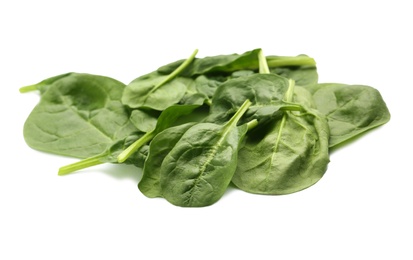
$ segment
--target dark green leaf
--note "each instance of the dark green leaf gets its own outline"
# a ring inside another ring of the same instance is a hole
[[[350,85],[331,83],[324,83],[310,86],[306,88],[312,93],[317,109],[327,117],[330,130],[330,147],[334,147],[344,142],[369,130],[384,124],[390,120],[390,113],[379,91],[371,87],[362,85]]]
[[[283,77],[273,74],[254,74],[254,75],[237,78],[229,80],[222,84],[216,91],[213,97],[210,109],[210,115],[207,120],[210,122],[226,122],[232,114],[235,113],[246,99],[250,100],[252,103],[244,118],[244,122],[254,119],[259,119],[260,115],[270,115],[277,112],[283,104],[281,102],[289,85],[289,80]]]
[[[169,107],[162,112],[159,117],[157,121],[156,126],[152,131],[148,132],[125,149],[118,157],[118,162],[122,163],[126,160],[135,152],[141,147],[152,140],[158,133],[174,125],[179,118],[185,115],[189,114],[201,105],[175,105]]]
[[[246,52],[242,54],[235,54],[211,56],[202,58],[195,59],[192,64],[185,69],[180,75],[187,77],[192,77],[197,75],[210,74],[230,74],[237,71],[246,70],[250,70],[255,71],[259,69],[258,54],[262,49],[254,49],[254,50]],[[268,66],[271,68],[277,67],[298,66],[315,66],[315,60],[305,55],[300,55],[295,57],[283,56],[267,56]],[[157,70],[160,74],[169,74],[185,61],[184,60],[180,60],[161,67]]]
[[[39,90],[42,95],[49,87],[51,85],[56,81],[60,79],[71,75],[73,73],[66,73],[64,74],[58,75],[44,80],[36,84],[23,87],[18,90],[22,93],[25,93],[31,91]]]
[[[138,78],[127,85],[123,94],[122,102],[132,108],[139,108],[143,107],[161,111],[172,105],[177,104],[184,96],[187,90],[187,86],[193,80],[180,77],[177,77],[161,85],[160,84],[166,80],[170,75],[162,75],[155,72]]]
[[[290,78],[294,80],[296,85],[299,86],[306,86],[316,84],[318,83],[318,75],[317,70],[315,66],[291,66],[287,67],[277,67],[270,70],[272,74],[273,73],[287,78]]]
[[[43,94],[39,103],[33,110],[27,119],[24,126],[24,136],[28,145],[35,149],[47,152],[79,158],[85,158],[99,154],[105,151],[107,147],[116,141],[124,138],[136,129],[129,120],[129,112],[120,101],[125,84],[107,77],[85,74],[72,73],[62,77],[57,77],[47,88]]]
[[[329,130],[327,122],[324,117],[315,110],[303,108],[299,111],[284,111],[281,119],[277,120],[267,121],[266,124],[254,129],[247,134],[246,140],[239,152],[239,161],[236,172],[233,178],[233,183],[242,190],[253,193],[266,194],[286,194],[302,190],[316,183],[323,175],[326,170],[329,159],[328,141],[329,137]],[[299,91],[294,91],[294,82],[289,79],[289,85],[284,98],[286,102],[296,102]],[[306,100],[304,96],[300,99]],[[310,95],[306,95],[308,99]]]
[[[172,149],[186,131],[196,123],[188,123],[181,125],[177,126],[168,128],[156,135],[150,143],[148,156],[145,162],[143,169],[143,176],[138,186],[141,192],[146,196],[151,198],[156,197],[161,197],[162,195],[160,184],[160,176],[161,166],[163,161],[165,157]]]
[[[142,132],[149,132],[153,130],[155,128],[159,114],[159,113],[160,112],[151,110],[136,109],[132,111],[130,118],[131,121],[138,130]]]
[[[239,152],[238,166],[232,181],[236,186],[245,191],[253,193],[266,194],[286,194],[298,191],[306,188],[317,182],[323,175],[326,170],[329,161],[328,146],[328,126],[326,121],[315,113],[286,112],[281,120],[272,121],[263,127],[255,129],[247,134],[246,141],[244,145]]]
[[[170,202],[175,205],[189,207],[198,207],[211,205],[221,198],[230,182],[236,168],[237,160],[237,153],[240,141],[247,131],[247,124],[237,128],[236,124],[249,106],[250,102],[246,101],[226,125],[220,125],[209,123],[199,123],[187,129],[162,162],[160,176],[160,180],[162,195]]]

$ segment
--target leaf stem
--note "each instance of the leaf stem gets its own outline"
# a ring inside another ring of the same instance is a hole
[[[269,67],[273,67],[292,66],[299,66],[310,65],[315,66],[316,64],[315,60],[313,58],[303,55],[299,56],[292,57],[286,56],[270,56],[266,57],[267,62]]]
[[[123,151],[117,156],[118,163],[122,163],[126,161],[129,157],[141,147],[153,139],[155,131],[154,129],[153,131],[145,133],[142,137],[137,140]]]
[[[42,88],[45,86],[52,84],[56,81],[63,78],[68,76],[73,73],[64,73],[66,74],[62,74],[49,78],[48,78],[40,82],[35,84],[22,87],[19,90],[20,93],[24,93],[32,91],[39,90],[42,92]]]
[[[248,131],[254,128],[258,125],[258,120],[256,119],[252,119],[254,120],[249,121],[247,124]]]
[[[264,55],[262,50],[260,50],[258,54],[259,66],[259,73],[262,74],[269,74],[270,72],[267,61],[266,57]]]
[[[61,176],[64,175],[83,169],[105,163],[100,159],[105,156],[103,155],[100,154],[100,155],[81,160],[81,161],[64,166],[59,169],[58,174],[59,175]]]
[[[295,85],[295,81],[292,79],[288,79],[289,86],[288,87],[286,94],[285,93],[286,102],[291,102],[293,101],[294,89]]]
[[[194,60],[195,57],[198,52],[198,49],[194,49],[196,50],[191,54],[189,58],[188,58],[177,68],[171,73],[162,81],[155,86],[153,90],[155,90],[170,81],[181,73],[184,69],[188,67],[190,63]]]
[[[285,111],[303,111],[303,107],[301,105],[297,104],[294,104],[292,103],[281,107],[280,110]]]
[[[233,127],[232,126],[237,124],[237,123],[243,115],[251,105],[252,103],[251,101],[247,99],[241,106],[228,122],[226,125],[229,127]]]
[[[25,86],[20,88],[19,91],[21,93],[25,93],[33,91],[38,90],[38,89],[37,85],[39,84],[35,84],[33,85]]]

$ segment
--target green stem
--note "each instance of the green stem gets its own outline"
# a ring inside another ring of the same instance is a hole
[[[302,55],[302,56],[291,57],[287,56],[269,56],[266,58],[269,67],[274,67],[293,66],[299,66],[310,65],[315,66],[316,64],[315,60],[313,58],[306,56]]]
[[[170,74],[161,82],[154,87],[153,90],[154,91],[165,84],[173,79],[180,74],[183,70],[189,66],[189,65],[194,59],[198,51],[198,49],[195,49],[195,50],[188,59],[187,59],[177,68]]]
[[[248,131],[254,128],[258,125],[258,120],[256,119],[252,119],[254,120],[249,121],[247,124]]]
[[[118,158],[117,156],[118,163],[122,163],[126,161],[129,157],[141,147],[153,139],[155,131],[155,130],[152,131],[147,133],[137,140],[118,155]]]
[[[233,127],[232,126],[237,124],[237,123],[243,115],[251,105],[252,103],[251,101],[247,99],[241,106],[238,110],[232,117],[228,122],[226,125],[229,127]]]
[[[295,81],[293,79],[289,79],[289,86],[285,95],[286,101],[287,102],[291,102],[293,101],[294,89],[295,85]]]
[[[25,86],[20,88],[19,91],[21,93],[25,93],[33,91],[38,90],[38,89],[37,85],[39,84],[35,84],[33,85]]]
[[[264,55],[262,50],[260,50],[258,55],[259,65],[259,73],[262,74],[269,74],[270,72],[267,61],[266,57]]]
[[[67,165],[60,168],[58,172],[58,175],[64,175],[83,169],[105,163],[100,159],[105,156],[103,155],[99,155],[97,156],[91,157],[77,162],[72,164]]]
[[[280,109],[280,110],[285,111],[303,111],[303,107],[301,105],[297,104],[287,104],[289,105],[282,106]]]
[[[49,78],[48,78],[36,84],[31,85],[22,87],[19,89],[20,93],[24,93],[37,90],[41,90],[42,87],[45,86],[52,84],[56,81],[63,78],[68,76],[72,74],[73,73],[64,73],[66,74],[62,74]]]

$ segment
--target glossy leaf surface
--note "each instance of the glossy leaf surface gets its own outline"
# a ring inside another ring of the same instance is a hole
[[[331,83],[312,85],[307,88],[313,95],[316,108],[327,117],[330,130],[330,147],[336,146],[344,142],[369,130],[384,124],[390,120],[390,113],[380,93],[375,89],[371,87],[363,85],[351,85]]]
[[[204,74],[230,74],[237,71],[244,70],[258,70],[259,64],[257,57],[261,49],[256,49],[240,54],[233,54],[225,55],[209,56],[202,58],[198,58],[193,61],[193,63],[184,70],[181,75],[187,77],[191,77]],[[316,65],[314,59],[304,55],[300,55],[295,57],[285,56],[267,56],[268,66],[271,68],[275,67],[298,66],[305,66],[307,65],[312,66]],[[183,59],[160,67],[157,71],[162,74],[168,74],[185,61]]]
[[[177,104],[182,99],[186,92],[190,79],[187,79],[179,77],[175,78],[168,82],[162,85],[159,85],[169,77],[168,75],[162,75],[155,72],[138,78],[136,79],[126,86],[122,99],[122,102],[132,108],[148,108],[161,111],[172,105]]]
[[[177,126],[168,128],[156,135],[150,144],[149,149],[148,156],[144,164],[143,171],[143,176],[141,180],[138,185],[141,192],[146,196],[151,198],[156,197],[162,197],[162,192],[160,184],[160,178],[161,166],[163,161],[165,157],[172,149],[186,131],[196,123],[188,123],[181,125]]]
[[[229,80],[222,84],[215,92],[210,109],[210,115],[208,119],[209,122],[224,122],[228,120],[231,115],[236,112],[246,99],[250,100],[252,104],[246,114],[243,121],[249,121],[255,119],[260,119],[264,115],[268,116],[277,112],[281,106],[281,102],[289,85],[289,79],[273,74],[253,74],[253,75]]]
[[[266,194],[286,194],[296,192],[312,185],[318,181],[326,171],[329,160],[328,147],[328,127],[327,122],[320,117],[312,114],[294,114],[297,112],[286,112],[281,120],[274,121],[263,127],[254,130],[248,133],[245,144],[241,149],[239,153],[239,157],[238,166],[233,178],[233,183],[242,190],[253,193]]]
[[[185,131],[182,136],[162,162],[160,183],[163,197],[175,205],[189,207],[198,207],[211,205],[221,198],[230,182],[236,168],[238,150],[240,142],[247,130],[247,125],[237,127],[237,123],[250,104],[247,100],[229,122],[224,125],[220,125],[209,123],[200,123],[196,124]]]
[[[35,149],[47,152],[79,158],[85,158],[99,154],[105,151],[107,147],[116,141],[122,139],[137,130],[129,120],[129,112],[120,101],[125,84],[107,77],[85,74],[71,73],[52,82],[42,94],[40,102],[33,110],[27,119],[24,126],[24,136],[28,145]]]

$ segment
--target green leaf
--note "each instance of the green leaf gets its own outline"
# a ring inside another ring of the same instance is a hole
[[[330,147],[335,147],[369,130],[384,124],[390,120],[390,113],[379,91],[371,87],[363,85],[349,85],[333,83],[327,83],[308,86],[307,88],[312,94],[314,99],[315,105],[319,111],[327,117],[328,123],[330,130]]]
[[[24,93],[32,91],[39,90],[42,95],[48,88],[51,85],[56,81],[60,79],[71,75],[73,73],[66,73],[64,74],[58,75],[44,80],[40,82],[33,85],[26,86],[22,87],[19,89],[20,93]]]
[[[157,72],[153,72],[143,76],[139,77],[133,81],[126,87],[122,98],[122,102],[132,108],[148,108],[161,111],[172,105],[177,104],[184,96],[189,85],[192,84],[192,79],[180,77],[177,77],[183,70],[191,64],[198,50],[195,50],[188,59],[187,59],[181,64],[167,75],[162,75]]]
[[[23,132],[26,143],[32,148],[51,153],[79,158],[86,158],[100,154],[106,150],[108,146],[112,144],[117,140],[123,139],[136,129],[129,120],[129,111],[120,101],[121,96],[125,85],[119,81],[106,77],[87,74],[70,73],[62,77],[58,76],[51,81],[42,95],[39,103],[30,114],[25,123]]]
[[[232,181],[236,186],[245,191],[253,193],[264,194],[286,194],[295,192],[306,188],[317,182],[323,175],[326,170],[329,159],[328,147],[329,129],[326,120],[317,111],[308,109],[301,111],[285,111],[280,120],[273,120],[264,125],[255,128],[247,134],[245,143],[239,152],[239,162]],[[294,101],[294,84],[290,83],[289,88],[285,95],[286,102],[290,102]]]
[[[238,187],[243,190],[251,193],[266,194],[286,194],[296,192],[306,188],[314,184],[322,177],[326,170],[329,161],[328,148],[328,125],[323,119],[315,114],[296,114],[292,112],[285,112],[285,116],[280,120],[274,121],[263,127],[254,129],[247,134],[246,141],[244,145],[239,152],[238,166],[232,181]]]
[[[237,153],[240,142],[247,130],[247,124],[237,127],[237,123],[248,108],[251,103],[247,100],[230,120],[224,125],[220,125],[209,123],[198,123],[187,129],[162,162],[160,176],[160,182],[162,194],[168,201],[175,205],[187,207],[199,207],[211,205],[221,198],[230,182],[236,168],[237,162]]]
[[[136,132],[137,133],[132,133],[124,139],[117,141],[110,146],[102,153],[65,166],[59,168],[58,175],[64,175],[90,167],[101,164],[106,163],[118,163],[117,158],[121,152],[122,152],[136,140],[142,136],[142,133]],[[143,145],[126,160],[122,163],[128,164],[132,164],[138,167],[143,167],[145,161],[147,156],[148,150],[148,145]]]
[[[118,162],[121,163],[128,159],[130,156],[144,145],[150,141],[160,132],[174,125],[178,118],[182,116],[189,114],[201,105],[175,105],[169,107],[162,112],[158,118],[156,126],[152,131],[148,132],[138,139],[124,150],[123,152],[119,154],[118,158]]]
[[[168,128],[156,135],[151,142],[149,148],[148,156],[144,164],[143,171],[143,176],[141,180],[138,185],[141,192],[146,196],[151,198],[158,197],[162,197],[162,193],[160,183],[160,178],[161,166],[163,161],[165,157],[172,149],[186,131],[196,123],[195,122],[191,123],[188,123]]]
[[[299,86],[306,86],[316,84],[318,83],[318,75],[317,70],[315,66],[308,65],[304,66],[294,66],[280,67],[272,68],[270,72],[284,77],[289,78],[294,80],[296,85]]]
[[[153,130],[156,126],[158,116],[159,118],[159,113],[160,112],[151,110],[136,109],[132,111],[130,118],[131,121],[138,130],[142,132],[149,132]]]
[[[237,71],[244,70],[258,70],[259,66],[258,55],[261,49],[254,49],[254,50],[246,52],[242,54],[235,54],[211,56],[195,59],[193,63],[184,70],[180,75],[187,77],[192,77],[197,75],[214,74],[230,74]],[[292,66],[315,66],[315,60],[305,55],[300,55],[295,57],[285,56],[268,56],[266,57],[269,68]],[[157,71],[162,74],[169,74],[181,64],[183,63],[183,59],[160,67]]]
[[[185,94],[187,89],[187,79],[178,77],[166,83],[160,84],[169,77],[155,73],[152,73],[138,78],[133,81],[126,87],[122,98],[122,102],[132,108],[148,108],[161,111],[172,105],[179,103]]]
[[[239,108],[246,99],[250,100],[252,104],[245,116],[243,122],[247,122],[253,119],[261,120],[263,116],[271,115],[278,112],[282,105],[282,100],[289,85],[289,79],[273,74],[254,74],[254,75],[231,79],[222,84],[216,91],[213,97],[210,109],[210,115],[207,120],[209,122],[218,122],[222,123],[228,120],[233,113],[239,109]]]
[[[181,75],[188,77],[199,75],[214,73],[230,73],[238,70],[251,68],[256,70],[258,67],[258,63],[257,56],[260,49],[256,49],[251,51],[246,52],[240,55],[239,54],[221,55],[205,57],[201,59],[196,58],[193,63],[184,70]],[[163,66],[158,69],[158,72],[162,74],[168,74],[172,71],[184,61],[180,60]]]

